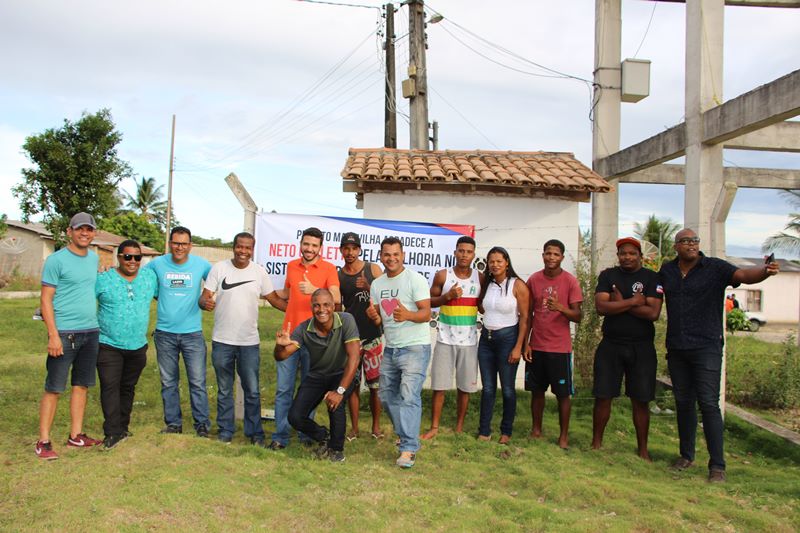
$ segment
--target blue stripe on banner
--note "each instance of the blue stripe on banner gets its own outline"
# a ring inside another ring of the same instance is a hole
[[[379,228],[393,231],[413,233],[429,235],[461,235],[457,232],[434,224],[404,221],[396,221],[369,219],[352,218],[344,217],[324,216],[326,218],[353,223],[369,227]]]

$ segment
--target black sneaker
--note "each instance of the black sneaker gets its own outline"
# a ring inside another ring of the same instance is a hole
[[[323,442],[318,443],[317,448],[313,451],[314,455],[317,459],[321,460],[329,458],[331,451],[327,446],[327,442],[323,441]]]
[[[126,437],[124,433],[121,435],[109,435],[104,438],[103,443],[103,450],[109,450],[113,448],[118,444]]]
[[[344,462],[345,460],[345,456],[343,452],[344,451],[329,450],[328,455],[328,457],[330,461],[335,463],[340,462]]]
[[[167,426],[163,428],[160,432],[162,434],[181,434],[182,432],[182,426],[176,425],[167,425]]]
[[[196,428],[196,433],[197,437],[204,438],[209,438],[209,432],[208,428],[204,425],[201,425]]]
[[[708,482],[711,483],[726,483],[726,474],[725,470],[720,469],[716,468],[709,469]]]
[[[250,440],[251,444],[257,447],[264,448],[266,450],[267,446],[263,437],[252,437]]]
[[[274,440],[266,447],[270,450],[276,451],[285,449],[287,447],[277,441]]]

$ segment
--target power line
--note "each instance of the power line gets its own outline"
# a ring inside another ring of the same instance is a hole
[[[430,89],[445,103],[452,109],[470,126],[489,143],[498,150],[501,148],[498,146],[490,139],[474,124],[462,113],[446,99],[436,90],[433,86],[429,85],[429,89]]]
[[[362,8],[375,9],[380,10],[381,8],[377,6],[336,2],[321,0],[296,0],[294,1],[302,2],[328,5],[344,7],[349,7]]]
[[[651,12],[649,20],[643,36],[633,56],[633,58],[636,58],[647,36],[653,20],[654,15],[658,2],[653,2],[653,8]]]

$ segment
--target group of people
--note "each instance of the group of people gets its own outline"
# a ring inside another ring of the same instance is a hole
[[[141,245],[127,240],[118,246],[118,267],[98,274],[98,257],[89,249],[96,227],[93,216],[80,212],[69,222],[69,245],[47,258],[42,277],[42,315],[48,330],[47,378],[40,408],[40,436],[35,449],[39,458],[58,458],[49,438],[57,403],[72,366],[71,424],[67,447],[115,446],[128,436],[135,385],[146,363],[150,300],[158,298],[154,340],[161,379],[165,426],[161,433],[183,432],[179,393],[179,356],[184,356],[195,433],[207,439],[211,429],[206,383],[206,346],[201,327],[201,309],[214,313],[211,357],[217,380],[217,440],[229,444],[234,436],[233,378],[238,372],[244,395],[244,434],[255,445],[279,451],[289,445],[292,426],[301,441],[314,445],[317,458],[343,462],[345,441],[358,438],[361,379],[368,388],[372,438],[383,439],[379,415],[385,410],[398,437],[398,467],[412,468],[422,441],[438,436],[446,391],[456,382],[456,433],[463,432],[470,395],[481,387],[478,440],[492,441],[492,421],[499,377],[503,404],[498,443],[510,443],[516,411],[516,376],[520,360],[525,360],[524,387],[531,392],[531,438],[541,438],[546,390],[556,397],[560,431],[557,445],[567,449],[573,383],[571,324],[581,321],[583,298],[577,278],[562,268],[565,244],[552,238],[543,245],[543,268],[524,281],[516,274],[507,251],[499,245],[488,250],[485,273],[475,270],[476,242],[466,235],[457,240],[453,267],[437,271],[430,287],[422,275],[405,266],[402,240],[387,236],[380,245],[380,265],[362,260],[360,236],[345,232],[339,246],[345,264],[339,269],[321,257],[324,235],[317,227],[301,232],[300,257],[287,264],[285,287],[274,289],[264,268],[252,261],[256,239],[246,231],[235,236],[233,258],[213,265],[191,253],[191,232],[184,226],[171,229],[168,253],[141,268]],[[649,402],[655,398],[656,371],[655,328],[665,296],[667,312],[667,359],[676,401],[680,454],[672,467],[683,470],[694,465],[698,404],[709,453],[709,481],[724,481],[723,426],[718,403],[723,342],[722,303],[727,286],[758,282],[779,272],[775,261],[745,270],[702,254],[696,233],[684,228],[675,237],[676,260],[666,262],[658,273],[643,267],[641,244],[630,236],[616,241],[618,265],[600,273],[593,301],[603,318],[602,337],[594,358],[593,450],[601,447],[613,400],[621,394],[622,379],[631,402],[639,456],[648,461]],[[273,348],[277,371],[275,430],[268,445],[261,420],[258,306],[261,298],[286,314]],[[96,369],[100,379],[105,438],[101,441],[87,436],[82,427],[88,387],[94,385]],[[430,365],[432,396],[431,426],[420,436],[422,413],[421,391]],[[439,308],[435,346],[431,350],[430,309]],[[327,428],[315,422],[315,411],[323,403],[330,417]],[[346,407],[351,413],[351,432],[346,431]]]

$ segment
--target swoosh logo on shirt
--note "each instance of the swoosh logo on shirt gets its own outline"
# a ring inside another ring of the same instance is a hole
[[[238,286],[249,283],[254,281],[255,280],[250,280],[239,282],[229,284],[226,282],[226,278],[224,278],[222,282],[221,287],[223,290],[229,290]]]

